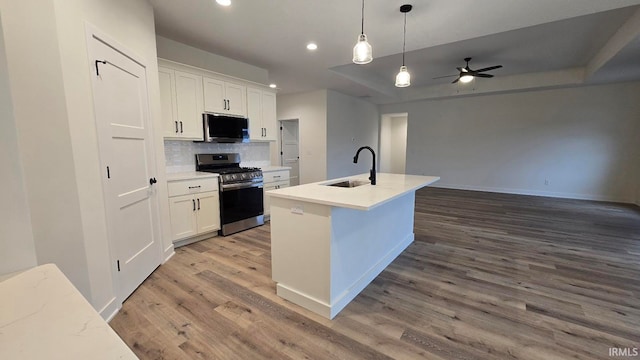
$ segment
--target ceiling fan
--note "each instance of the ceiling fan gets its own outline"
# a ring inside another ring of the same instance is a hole
[[[502,65],[497,65],[480,69],[475,70],[469,69],[469,62],[472,58],[468,57],[463,60],[466,62],[466,66],[464,68],[456,67],[460,74],[456,75],[441,76],[432,79],[436,79],[448,77],[457,76],[458,78],[451,83],[456,83],[459,81],[463,83],[467,83],[471,81],[474,77],[491,78],[495,75],[488,74],[484,74],[484,72],[500,68],[502,68]]]

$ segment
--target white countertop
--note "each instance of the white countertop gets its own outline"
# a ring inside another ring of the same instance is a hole
[[[283,170],[290,170],[291,168],[292,167],[282,166],[277,166],[272,165],[268,166],[263,166],[259,168],[264,172],[271,172]]]
[[[51,263],[33,268],[0,283],[0,359],[63,359],[67,360],[84,359],[138,359],[135,355],[109,326],[56,266]]]
[[[175,181],[193,179],[214,178],[219,176],[219,174],[206,172],[190,171],[192,172],[169,173],[167,175],[167,181]]]
[[[272,197],[303,201],[338,207],[350,208],[360,210],[368,210],[387,202],[408,192],[413,191],[438,181],[440,177],[397,174],[377,173],[377,185],[367,184],[352,188],[345,188],[322,185],[337,182],[343,180],[360,180],[369,182],[369,174],[364,174],[289,187],[265,192]]]

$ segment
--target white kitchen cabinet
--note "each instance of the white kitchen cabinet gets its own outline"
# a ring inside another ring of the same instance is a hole
[[[249,120],[250,132],[250,138],[253,140],[275,141],[277,137],[276,104],[276,94],[272,92],[263,90],[257,88],[247,87],[247,112]]]
[[[159,67],[159,76],[162,116],[165,138],[195,140],[203,140],[202,124],[203,102],[202,80],[201,76],[175,70],[163,67]]]
[[[215,231],[220,229],[219,195],[217,178],[208,178],[204,179],[188,179],[176,181],[169,181],[168,185],[170,209],[172,240],[175,241]]]
[[[270,216],[270,197],[266,193],[267,191],[272,190],[289,187],[290,185],[290,170],[284,170],[264,171],[263,169],[264,195],[264,215],[266,221]]]
[[[234,115],[247,116],[246,95],[246,87],[242,85],[214,78],[204,77],[203,81],[204,89],[204,108],[206,112],[220,113]]]

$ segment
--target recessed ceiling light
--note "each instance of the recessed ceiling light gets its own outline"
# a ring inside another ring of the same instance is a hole
[[[231,4],[231,0],[216,0],[217,3],[222,6],[230,6]]]
[[[317,44],[313,43],[308,43],[310,44],[306,44],[308,45],[306,46],[308,50],[316,50],[318,48]]]
[[[276,88],[277,86],[277,85],[272,83],[272,84],[269,85],[270,88]]]

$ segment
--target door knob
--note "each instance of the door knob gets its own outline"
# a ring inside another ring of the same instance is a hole
[[[150,178],[150,179],[149,181],[150,185],[156,184],[154,183],[158,183],[157,182],[156,178]]]

